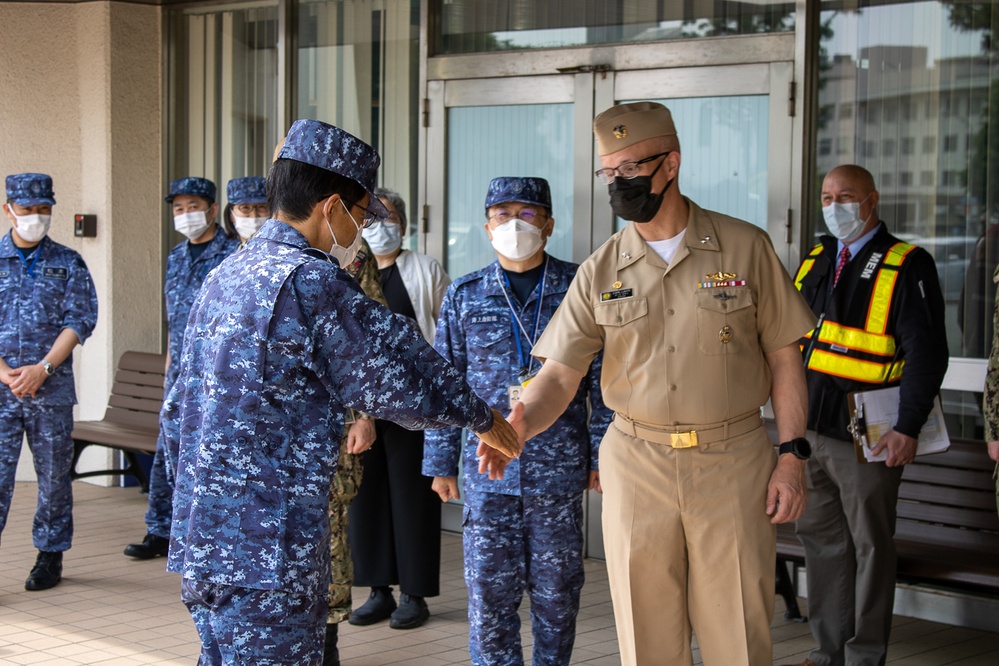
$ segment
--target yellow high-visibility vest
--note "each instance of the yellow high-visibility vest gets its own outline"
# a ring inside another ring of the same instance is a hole
[[[851,380],[874,384],[898,380],[902,374],[905,359],[893,363],[896,351],[895,337],[887,333],[888,321],[895,286],[903,262],[915,246],[899,241],[886,251],[876,270],[864,320],[847,322],[824,319],[819,326],[819,334],[808,359],[807,369]],[[813,268],[816,260],[824,249],[820,243],[807,256],[795,276],[795,286],[801,291],[803,281]],[[815,331],[810,331],[805,337],[810,342]]]

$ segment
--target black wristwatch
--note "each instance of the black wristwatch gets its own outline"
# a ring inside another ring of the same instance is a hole
[[[811,454],[811,447],[809,442],[806,438],[799,437],[780,444],[779,449],[779,454],[791,453],[800,460],[806,460],[810,458]]]

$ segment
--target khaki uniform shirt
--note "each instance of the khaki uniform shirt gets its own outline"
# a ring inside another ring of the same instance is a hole
[[[760,408],[770,397],[772,377],[764,355],[790,345],[813,328],[816,320],[778,259],[766,233],[748,223],[701,208],[688,200],[690,210],[686,235],[670,266],[643,241],[633,223],[613,236],[581,265],[569,292],[532,352],[538,359],[552,358],[584,373],[597,352],[604,349],[601,386],[606,406],[635,421],[658,426],[696,425],[723,422]]]

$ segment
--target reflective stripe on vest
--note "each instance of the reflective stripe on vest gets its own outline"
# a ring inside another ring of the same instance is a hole
[[[796,289],[801,290],[801,283],[804,278],[811,270],[814,265],[816,259],[821,253],[823,249],[823,244],[818,244],[811,250],[802,264],[795,278],[795,285]]]
[[[896,352],[895,337],[886,333],[894,289],[902,263],[915,246],[900,241],[887,250],[875,277],[863,329],[831,321],[823,321],[818,340],[808,360],[808,369],[831,375],[868,383],[884,383]],[[814,258],[821,249],[818,245],[808,256],[798,273],[795,282],[799,290],[803,280],[814,264]],[[887,380],[893,381],[901,377],[904,360],[895,363]],[[810,339],[814,331],[804,336]]]

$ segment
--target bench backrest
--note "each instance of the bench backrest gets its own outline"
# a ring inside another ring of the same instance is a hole
[[[999,519],[996,512],[996,488],[992,476],[994,465],[989,459],[983,442],[971,440],[953,440],[949,451],[943,453],[917,457],[913,463],[906,465],[900,488],[896,539],[925,544],[931,549],[935,547],[953,548],[956,565],[965,555],[970,562],[980,562],[984,553],[999,553]]]
[[[164,397],[165,366],[166,355],[128,351],[124,353],[120,359],[104,420],[128,427],[140,427],[146,429],[157,430],[159,414]]]

